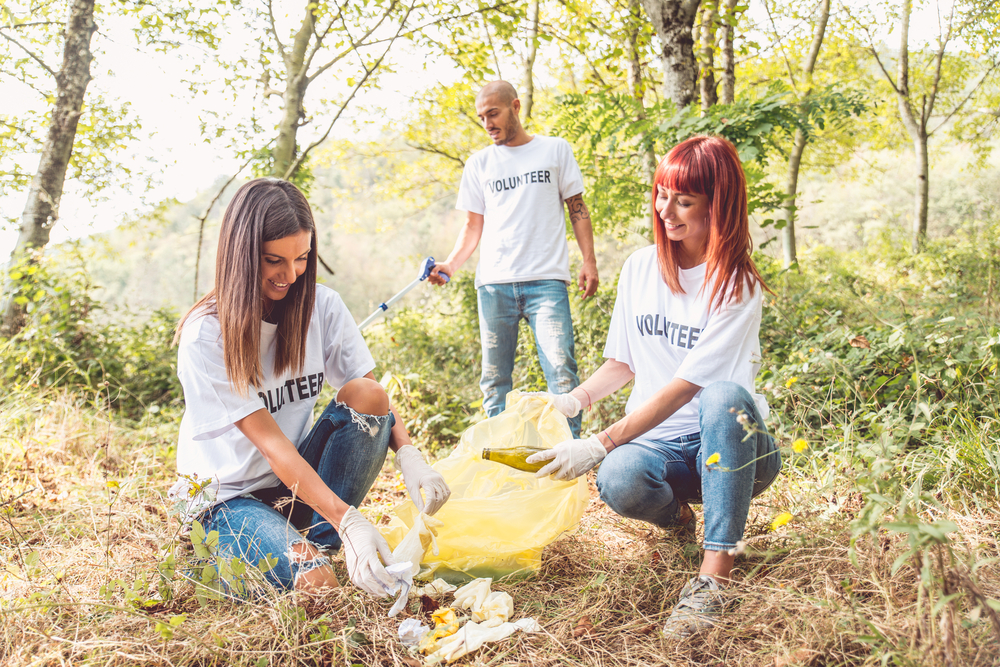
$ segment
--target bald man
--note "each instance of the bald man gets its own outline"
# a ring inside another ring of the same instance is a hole
[[[503,411],[511,387],[519,323],[524,318],[532,329],[549,392],[565,395],[579,384],[567,288],[571,282],[563,205],[568,208],[573,231],[584,261],[576,281],[585,299],[595,293],[599,284],[590,214],[583,200],[583,178],[568,143],[564,139],[527,134],[519,120],[520,103],[515,90],[507,81],[495,81],[485,86],[476,97],[476,113],[494,143],[473,155],[465,165],[456,207],[467,212],[467,220],[448,259],[436,266],[428,280],[440,286],[445,282],[440,273],[451,277],[482,243],[476,277],[483,358],[481,384],[486,414],[492,417]],[[579,436],[580,414],[569,419],[574,438]]]

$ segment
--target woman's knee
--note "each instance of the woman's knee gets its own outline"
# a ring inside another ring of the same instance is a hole
[[[622,457],[614,457],[609,455],[602,463],[597,476],[597,484],[601,500],[619,515],[630,517],[641,515],[650,502],[650,495],[658,490],[662,491],[662,484],[655,484],[650,471]]]
[[[292,563],[298,564],[298,570],[293,583],[294,588],[299,591],[310,593],[316,593],[328,588],[339,587],[339,582],[327,557],[320,552],[315,546],[306,542],[298,542],[290,547],[289,558]]]
[[[739,412],[753,406],[754,404],[752,395],[742,386],[737,383],[729,381],[714,382],[703,388],[699,398],[699,405],[702,412]]]
[[[359,413],[373,415],[386,415],[389,411],[389,399],[383,387],[377,381],[363,377],[349,381],[338,391],[337,398],[338,403],[342,403]]]

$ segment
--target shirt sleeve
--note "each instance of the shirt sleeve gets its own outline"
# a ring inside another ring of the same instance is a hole
[[[559,188],[560,196],[563,201],[578,194],[582,194],[584,190],[583,180],[581,171],[569,145],[565,140],[559,138],[559,155],[560,159],[559,180]]]
[[[628,339],[628,329],[626,320],[628,316],[626,304],[630,302],[629,291],[631,283],[630,275],[631,259],[629,257],[620,273],[617,289],[615,305],[612,314],[606,343],[603,354],[605,358],[627,364],[630,370],[635,373],[635,369]]]
[[[204,323],[196,321],[187,323],[178,348],[178,377],[182,385],[185,402],[185,415],[184,424],[188,437],[195,441],[213,439],[233,428],[236,422],[264,407],[255,392],[248,391],[244,397],[235,392],[229,382],[225,367],[221,336]]]
[[[324,364],[327,381],[336,388],[342,387],[349,381],[361,377],[374,370],[375,366],[374,360],[365,342],[357,325],[340,296],[331,290],[321,320],[324,334]]]
[[[730,303],[712,315],[693,348],[685,357],[674,376],[704,388],[711,382],[744,376],[755,361],[751,356],[759,332],[762,310],[762,294],[759,288],[751,294],[746,291],[742,303]]]
[[[480,214],[485,214],[485,200],[480,173],[478,154],[465,163],[455,208],[459,210]]]

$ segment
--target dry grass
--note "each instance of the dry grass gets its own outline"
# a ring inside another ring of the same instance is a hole
[[[396,620],[384,617],[391,603],[371,599],[348,585],[319,599],[290,594],[257,603],[217,602],[200,608],[189,584],[175,584],[173,600],[156,600],[157,566],[178,530],[163,498],[172,476],[173,426],[139,427],[114,424],[67,395],[2,406],[0,446],[4,508],[0,538],[7,571],[0,582],[0,665],[416,665],[395,635],[402,618],[422,615],[414,602]],[[594,499],[578,532],[546,549],[541,572],[531,580],[493,584],[514,596],[516,617],[533,616],[543,625],[544,634],[515,636],[462,659],[462,665],[758,665],[771,667],[894,664],[898,665],[998,665],[998,632],[987,612],[977,621],[967,617],[974,604],[960,577],[966,571],[960,562],[946,568],[955,592],[967,592],[933,615],[914,568],[907,564],[892,575],[891,565],[903,546],[899,537],[861,538],[856,546],[857,566],[849,561],[850,523],[863,502],[846,476],[821,491],[811,487],[809,476],[800,471],[785,475],[752,505],[749,553],[738,561],[740,601],[717,629],[680,643],[663,640],[659,631],[684,581],[698,568],[698,549],[639,523],[619,518]],[[961,525],[962,539],[955,549],[997,555],[1000,523],[995,515],[957,510],[978,505],[956,492],[948,517]],[[403,496],[401,486],[387,467],[365,512],[378,520]],[[1000,599],[998,565],[984,563],[974,577],[983,595]],[[144,577],[134,605],[119,591],[102,596],[101,587],[116,579],[131,585]],[[789,509],[797,518],[778,535],[767,528],[775,513]],[[185,617],[166,640],[158,627]],[[574,632],[586,616],[593,630]],[[108,488],[108,481],[120,483],[120,493]]]

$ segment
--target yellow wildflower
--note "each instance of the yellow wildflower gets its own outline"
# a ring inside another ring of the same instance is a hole
[[[772,522],[771,526],[771,530],[774,531],[778,530],[779,528],[788,524],[792,520],[793,516],[790,512],[783,512],[776,517]]]
[[[792,376],[794,377],[789,378],[785,383],[786,388],[789,388],[798,381],[799,378],[796,376]]]
[[[792,443],[792,450],[796,453],[801,453],[805,450],[809,448],[809,446],[806,440],[800,438],[796,440]]]
[[[720,453],[716,452],[711,455],[706,461],[705,465],[710,466],[718,463],[721,457]]]

